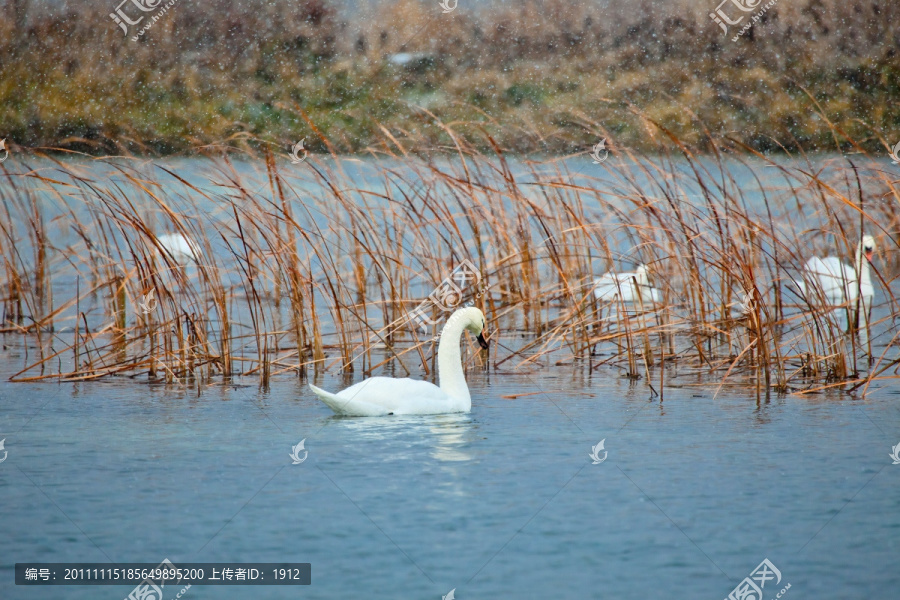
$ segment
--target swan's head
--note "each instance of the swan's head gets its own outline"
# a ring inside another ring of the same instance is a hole
[[[860,243],[860,247],[865,256],[867,260],[871,261],[873,257],[876,247],[874,238],[870,235],[864,235]]]
[[[457,310],[451,317],[451,319],[460,319],[464,324],[464,328],[475,335],[480,346],[485,349],[489,348],[489,343],[484,337],[484,332],[486,328],[486,321],[484,315],[481,310],[476,307],[468,307]]]

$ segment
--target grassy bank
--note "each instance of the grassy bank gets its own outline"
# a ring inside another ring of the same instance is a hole
[[[95,153],[172,153],[212,147],[273,144],[283,150],[303,137],[311,149],[341,152],[423,150],[469,142],[484,150],[493,140],[503,149],[524,152],[580,153],[604,136],[614,145],[656,151],[669,132],[700,149],[710,149],[713,138],[729,137],[757,149],[852,149],[851,139],[870,152],[881,151],[900,132],[900,5],[829,0],[782,0],[736,42],[737,25],[726,34],[708,17],[716,3],[672,2],[666,7],[613,0],[607,5],[532,0],[512,6],[475,10],[463,4],[443,15],[437,2],[400,1],[382,4],[370,13],[341,14],[324,0],[227,3],[177,3],[136,42],[137,26],[124,35],[109,16],[116,4],[70,2],[65,10],[50,12],[33,5],[15,17],[22,0],[5,5],[0,24],[0,131],[10,144],[28,147],[56,147]],[[395,64],[389,57],[407,52],[406,64]]]

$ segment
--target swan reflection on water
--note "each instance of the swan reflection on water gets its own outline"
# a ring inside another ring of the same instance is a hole
[[[472,460],[473,456],[464,449],[470,443],[473,420],[469,414],[457,413],[453,414],[426,416],[392,416],[369,418],[349,418],[336,416],[328,418],[339,424],[359,442],[389,439],[396,441],[400,444],[381,448],[388,451],[389,455],[382,454],[381,460],[404,460],[419,456],[423,445],[430,446],[430,455],[433,459],[443,462],[460,462]]]
[[[469,461],[473,456],[464,450],[470,439],[469,434],[471,430],[471,418],[467,415],[442,415],[435,417],[429,429],[433,434],[435,444],[431,454],[432,458],[445,462],[452,462]]]

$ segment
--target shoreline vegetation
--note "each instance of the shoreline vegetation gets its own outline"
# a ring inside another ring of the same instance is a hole
[[[213,2],[174,5],[134,42],[142,24],[129,27],[127,35],[110,17],[117,2],[72,1],[56,6],[8,0],[0,12],[0,133],[13,151],[59,149],[98,155],[163,155],[288,148],[302,138],[311,152],[423,154],[470,145],[479,150],[562,155],[583,152],[605,137],[611,147],[656,153],[674,137],[700,152],[713,152],[718,140],[730,140],[758,152],[862,150],[882,154],[900,128],[900,4],[835,0],[782,1],[768,9],[734,42],[744,23],[731,26],[726,34],[710,17],[717,3],[676,1],[663,8],[630,0],[611,0],[604,4],[541,0],[474,8],[462,4],[446,15],[436,1],[401,0],[341,9],[326,0]]]

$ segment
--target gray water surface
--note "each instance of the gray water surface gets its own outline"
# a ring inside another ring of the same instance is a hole
[[[32,562],[309,562],[313,566],[311,587],[191,587],[184,598],[439,598],[455,588],[456,598],[688,598],[721,600],[766,557],[782,572],[782,582],[765,586],[766,600],[790,582],[787,598],[893,598],[900,586],[900,468],[887,456],[900,440],[900,389],[874,390],[863,400],[838,393],[756,399],[752,391],[720,393],[671,380],[662,403],[644,385],[603,372],[588,379],[577,366],[559,366],[540,373],[499,374],[475,369],[467,373],[474,401],[471,415],[337,419],[296,379],[277,379],[266,393],[252,380],[202,389],[144,384],[141,379],[77,384],[24,384],[0,383],[0,436],[9,454],[0,467],[0,495],[4,507],[0,530],[0,598],[124,599],[134,586],[27,588],[13,585],[13,563]],[[293,466],[289,451],[304,438],[307,461]],[[590,449],[605,438],[606,461],[592,465]],[[336,390],[348,381],[328,377],[315,383]]]

